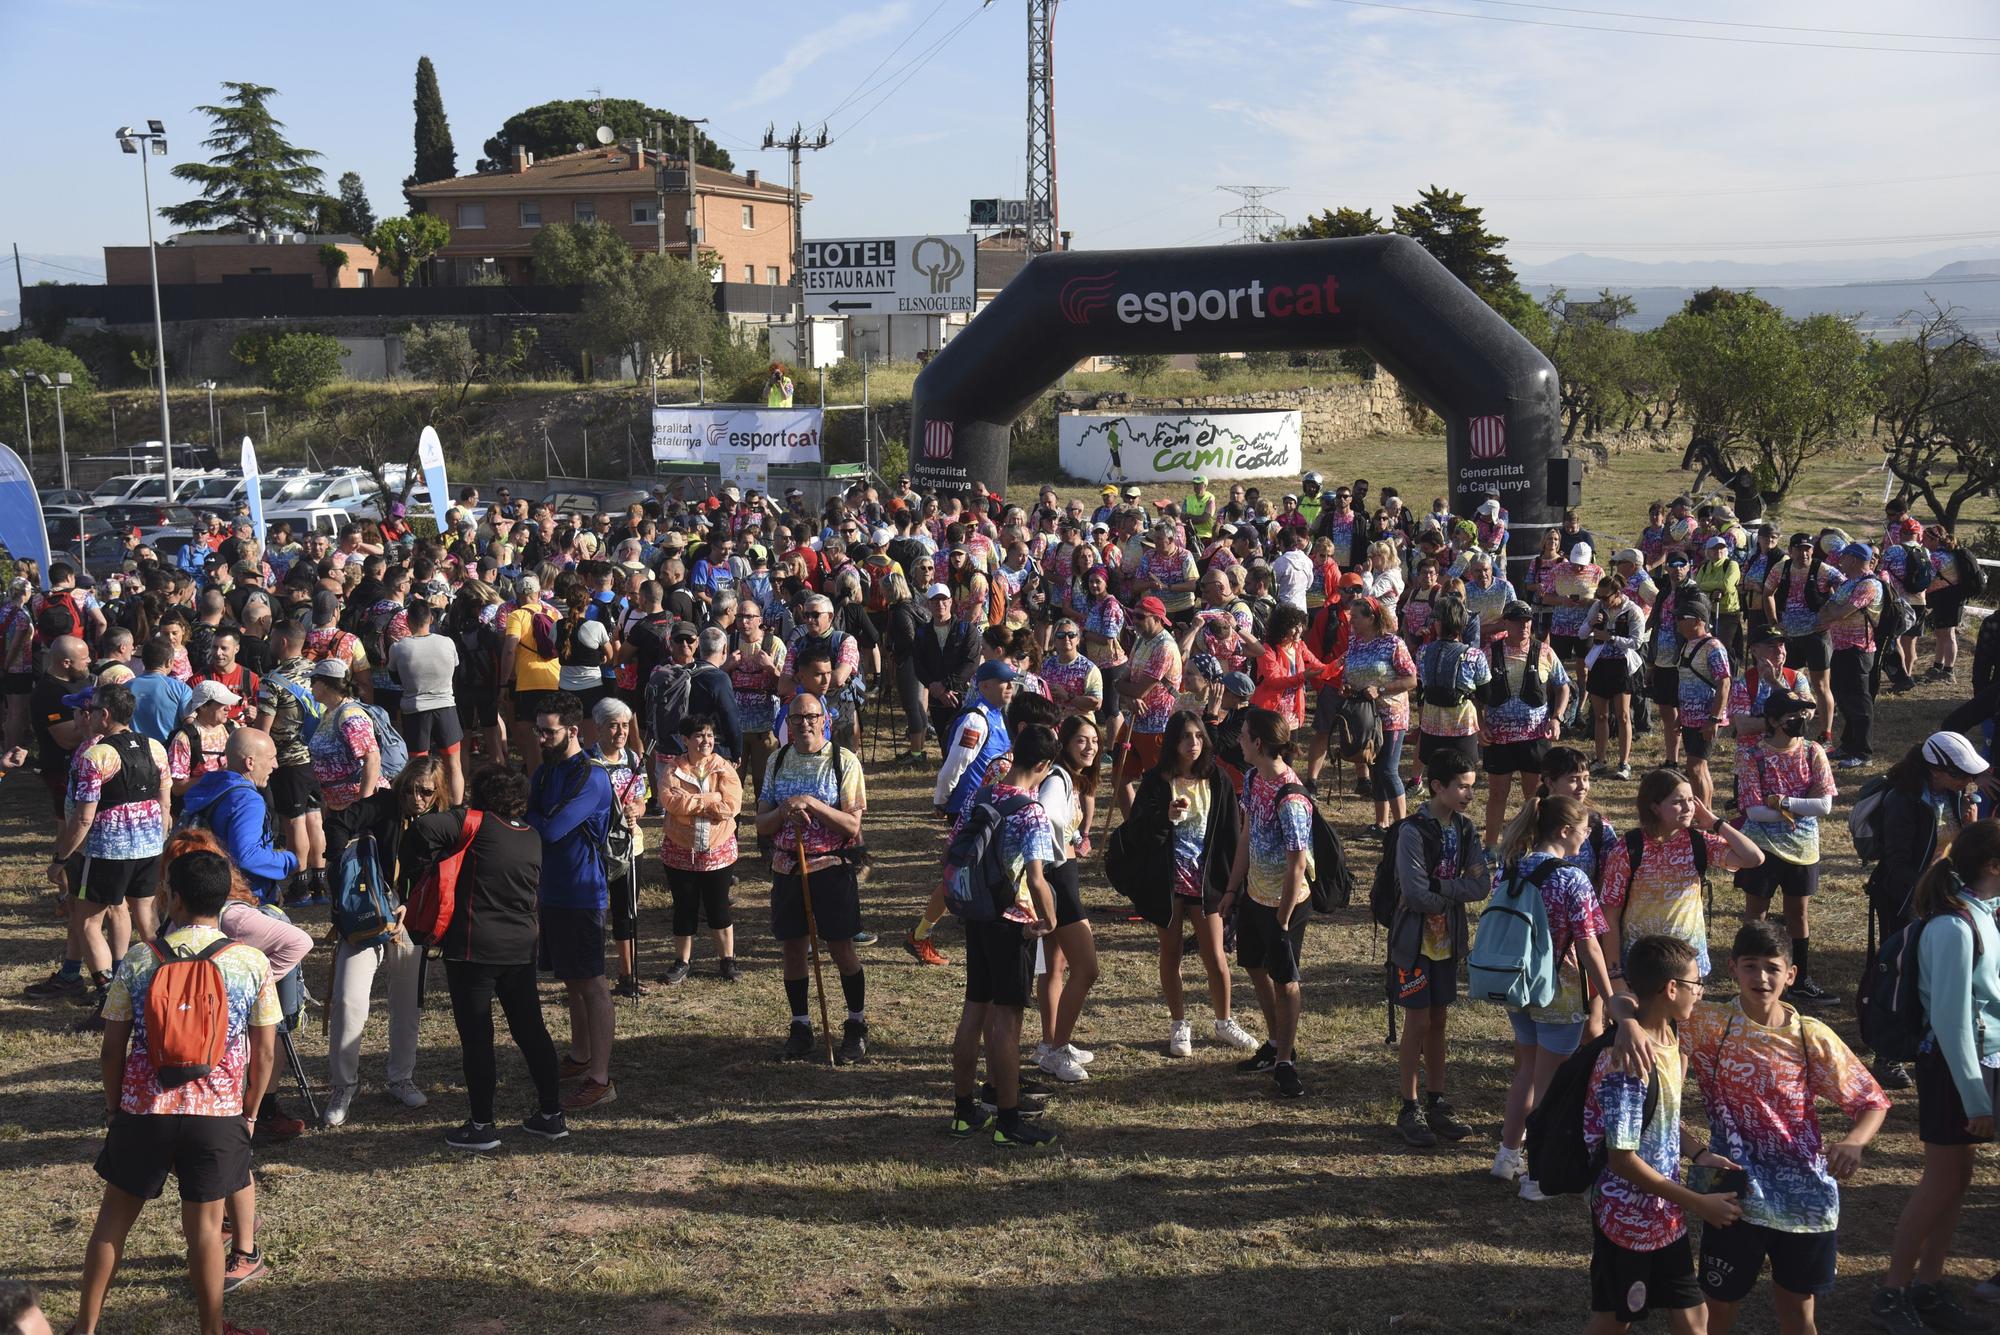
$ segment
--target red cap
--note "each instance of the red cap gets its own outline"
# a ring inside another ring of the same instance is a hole
[[[1341,588],[1359,588],[1365,586],[1365,580],[1359,572],[1349,571],[1342,574],[1339,582]]]
[[[1141,614],[1150,615],[1163,620],[1167,618],[1168,614],[1163,602],[1159,597],[1148,595],[1140,600],[1135,610]]]

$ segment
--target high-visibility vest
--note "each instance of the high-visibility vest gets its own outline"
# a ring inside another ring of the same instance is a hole
[[[1323,491],[1310,496],[1301,495],[1299,502],[1299,511],[1304,517],[1309,530],[1317,527],[1320,516],[1326,497]]]
[[[776,408],[788,408],[793,406],[794,383],[788,376],[772,381],[767,391],[767,407]]]
[[[1205,496],[1197,492],[1191,492],[1184,503],[1183,510],[1193,531],[1203,539],[1212,536],[1214,515],[1216,508],[1216,497],[1212,492]]]

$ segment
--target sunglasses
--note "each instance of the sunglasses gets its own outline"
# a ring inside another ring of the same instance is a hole
[[[415,786],[411,790],[414,795],[428,797],[434,797],[438,791],[435,785],[429,786]]]
[[[1078,632],[1072,631],[1059,631],[1055,633],[1054,638],[1061,640],[1073,640],[1079,638]]]

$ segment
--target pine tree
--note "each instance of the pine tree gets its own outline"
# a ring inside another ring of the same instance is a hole
[[[415,148],[414,173],[404,181],[404,187],[452,178],[457,175],[456,155],[434,66],[427,55],[419,58],[416,74],[414,144]]]
[[[160,209],[161,215],[176,226],[193,230],[307,230],[313,226],[323,206],[331,202],[325,194],[323,172],[312,164],[321,154],[291,145],[266,104],[278,90],[249,82],[225,82],[226,104],[197,107],[214,122],[214,129],[203,145],[215,152],[207,163],[184,163],[173,167],[172,176],[199,186],[202,198]]]
[[[327,234],[348,234],[365,239],[374,229],[377,221],[359,173],[350,171],[342,174],[338,181],[338,198],[320,211],[319,232]]]
[[[1503,251],[1507,238],[1490,233],[1484,222],[1482,209],[1467,204],[1463,193],[1433,186],[1423,191],[1415,205],[1394,207],[1395,230],[1413,238],[1467,286],[1491,304],[1499,305],[1515,285],[1515,275]]]

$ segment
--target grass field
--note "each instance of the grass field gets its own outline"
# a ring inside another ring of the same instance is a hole
[[[928,814],[929,774],[870,765],[867,839],[877,858],[863,912],[883,943],[867,949],[874,1056],[864,1067],[777,1064],[785,1012],[758,869],[746,862],[737,894],[742,981],[720,983],[704,938],[689,982],[618,1007],[617,1103],[574,1119],[571,1139],[548,1147],[515,1132],[502,1153],[473,1157],[445,1148],[440,1136],[466,1114],[455,1040],[443,995],[430,996],[417,1073],[433,1102],[409,1112],[381,1096],[387,1024],[378,1009],[364,1048],[364,1089],[349,1125],[260,1154],[261,1242],[275,1273],[230,1298],[231,1319],[289,1335],[401,1330],[490,1335],[554,1332],[1050,1332],[1105,1328],[1229,1332],[1562,1331],[1582,1324],[1589,1232],[1579,1200],[1526,1204],[1487,1176],[1510,1066],[1504,1016],[1466,1004],[1454,1014],[1450,1093],[1478,1134],[1459,1146],[1409,1152],[1393,1137],[1394,1054],[1383,1045],[1379,939],[1359,909],[1313,923],[1306,946],[1301,1100],[1276,1101],[1267,1077],[1238,1077],[1233,1054],[1204,1041],[1187,1061],[1167,1058],[1152,928],[1128,922],[1098,873],[1084,879],[1104,965],[1077,1038],[1099,1054],[1090,1080],[1054,1100],[1061,1145],[1029,1159],[946,1138],[947,1052],[963,971],[919,969],[895,945],[934,879],[942,846]],[[49,822],[38,785],[26,779],[0,786],[0,1189],[10,1233],[0,1270],[43,1284],[58,1330],[74,1310],[77,1269],[100,1189],[91,1165],[100,1134],[96,1041],[67,1032],[76,1011],[16,999],[59,953],[60,935],[39,886]],[[1913,1099],[1904,1094],[1846,1197],[1841,1287],[1822,1309],[1823,1330],[1856,1330],[1919,1159]],[[189,1329],[176,1213],[165,1203],[148,1210],[133,1238],[103,1329],[136,1335]],[[1828,834],[1826,886],[1815,904],[1815,975],[1851,997],[1861,945],[1860,872],[1839,832]],[[1443,475],[1440,441],[1359,441],[1311,460],[1331,478],[1393,481],[1421,507]],[[1592,525],[1629,537],[1648,497],[1677,490],[1677,457],[1621,454],[1588,490]],[[1955,1277],[1969,1280],[1994,1270],[2000,1227],[1989,1158],[1961,1223]],[[1816,468],[1799,505],[1861,520],[1880,496],[1857,458]],[[1951,702],[1929,687],[1880,704],[1878,753],[1890,757],[1930,728]],[[642,912],[642,977],[663,973],[669,950],[665,890],[650,867]],[[532,1102],[524,1067],[502,1042],[500,1111],[518,1118]],[[1632,822],[1630,784],[1604,784],[1597,795],[1620,829]],[[1712,945],[1726,947],[1736,899],[1719,883]],[[315,1079],[324,1080],[325,1039],[315,1021],[300,1039]],[[1350,836],[1369,815],[1351,796],[1328,812]],[[1248,980],[1237,974],[1236,1013],[1261,1033]],[[1745,1331],[1774,1331],[1762,1294],[1746,1306]],[[1189,965],[1190,1012],[1204,1037],[1199,966]],[[313,991],[326,994],[329,952],[306,963]],[[551,988],[547,1016],[561,1041],[563,1009]],[[1365,879],[1375,850],[1359,842],[1352,853]],[[957,960],[960,934],[947,924],[940,943]],[[1851,1036],[1845,1006],[1827,1016]]]

